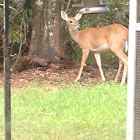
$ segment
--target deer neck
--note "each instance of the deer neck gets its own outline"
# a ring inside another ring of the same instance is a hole
[[[80,30],[77,30],[79,29],[73,30],[69,29],[70,34],[72,38],[75,42],[79,44],[78,42],[80,34]]]

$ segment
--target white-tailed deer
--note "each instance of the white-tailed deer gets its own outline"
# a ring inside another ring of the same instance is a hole
[[[82,71],[89,53],[91,51],[94,53],[98,67],[99,67],[100,73],[103,81],[105,81],[105,77],[101,66],[100,52],[103,51],[107,50],[109,49],[113,51],[119,59],[119,68],[117,74],[115,78],[115,82],[117,82],[122,68],[124,64],[123,76],[122,77],[121,84],[122,86],[125,82],[127,74],[128,64],[128,58],[124,53],[124,48],[127,52],[128,47],[127,43],[128,39],[128,29],[124,26],[120,24],[113,24],[102,27],[96,28],[87,28],[83,30],[79,30],[79,26],[78,21],[82,16],[83,15],[78,13],[75,17],[68,17],[66,13],[63,11],[61,11],[61,15],[62,19],[66,20],[71,36],[75,42],[79,45],[82,50],[82,57],[80,69],[77,78],[75,79],[75,83],[76,82],[80,79]]]

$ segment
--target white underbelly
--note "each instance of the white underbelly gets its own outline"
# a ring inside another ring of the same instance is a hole
[[[102,46],[94,49],[91,49],[91,51],[98,52],[105,51],[109,49],[109,45],[107,44],[103,44]]]

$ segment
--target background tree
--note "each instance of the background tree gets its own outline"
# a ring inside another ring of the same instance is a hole
[[[39,57],[40,58],[45,60],[46,61],[51,61],[55,62],[56,61],[56,57],[60,57],[63,55],[62,53],[63,48],[60,47],[60,13],[61,5],[60,1],[56,1],[56,2],[48,0],[44,0],[40,1],[39,0],[35,0],[34,15],[34,20],[33,24],[32,33],[31,42],[29,50],[29,55],[34,55]]]

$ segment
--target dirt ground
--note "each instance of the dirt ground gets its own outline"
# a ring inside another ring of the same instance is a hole
[[[41,85],[49,87],[55,87],[53,88],[60,86],[64,83],[66,84],[73,83],[75,82],[73,82],[76,77],[78,73],[79,68],[60,68],[59,65],[52,65],[52,67],[48,68],[41,67],[29,69],[27,69],[23,71],[17,73],[11,72],[11,87],[21,87],[25,85],[29,84],[35,81],[39,83],[39,85]],[[94,86],[95,85],[102,82],[99,70],[98,68],[93,68],[87,69],[85,68],[82,74],[82,76],[80,80],[79,81],[80,84],[89,84]],[[107,81],[112,80],[114,80],[116,72],[108,72],[105,70],[103,70]],[[1,72],[0,75],[0,87],[2,87],[4,82],[3,72]]]

